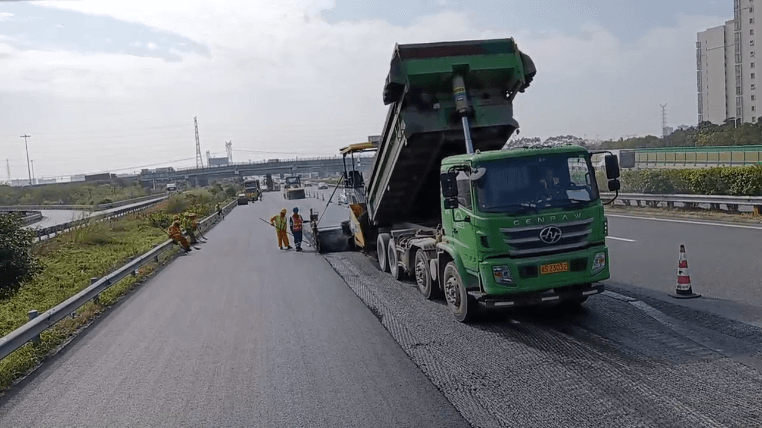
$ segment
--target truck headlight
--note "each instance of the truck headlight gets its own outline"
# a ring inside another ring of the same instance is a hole
[[[606,253],[603,252],[595,253],[593,266],[591,272],[591,273],[595,274],[603,270],[606,266]]]
[[[495,266],[491,269],[493,270],[493,277],[496,283],[503,285],[508,285],[513,284],[514,281],[510,272],[508,266]]]

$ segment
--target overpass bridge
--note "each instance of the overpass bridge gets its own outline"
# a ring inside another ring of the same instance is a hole
[[[150,171],[141,173],[138,179],[146,186],[151,186],[155,183],[167,183],[180,180],[184,180],[194,185],[207,185],[210,179],[219,179],[271,174],[277,176],[287,174],[291,175],[316,173],[320,176],[328,176],[343,172],[343,158],[339,156],[332,157],[274,160],[244,163],[235,163],[223,166],[196,168],[189,168],[166,171]],[[358,157],[359,161],[358,169],[362,171],[368,170],[372,163],[372,157]]]

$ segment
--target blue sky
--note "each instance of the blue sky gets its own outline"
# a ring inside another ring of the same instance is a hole
[[[224,153],[224,141],[233,140],[235,160],[271,158],[286,153],[303,156],[333,155],[339,147],[378,133],[386,113],[380,95],[393,45],[403,43],[515,36],[521,48],[535,60],[539,73],[532,87],[516,100],[516,113],[525,136],[573,135],[606,138],[659,132],[660,104],[668,103],[671,126],[696,122],[694,41],[698,31],[721,24],[732,15],[732,1],[600,1],[426,0],[414,1],[292,0],[270,1],[134,0],[126,3],[85,0],[73,2],[0,2],[0,159],[9,158],[14,178],[25,176],[25,153],[18,135],[31,133],[30,150],[38,176],[61,176],[75,173],[120,170],[178,160],[190,165],[194,156],[193,117],[198,115],[203,152]]]

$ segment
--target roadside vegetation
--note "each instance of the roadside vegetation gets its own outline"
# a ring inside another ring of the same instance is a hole
[[[0,298],[0,336],[4,336],[27,322],[28,311],[34,309],[41,314],[89,286],[91,278],[104,276],[135,257],[148,251],[154,246],[169,239],[164,230],[173,215],[194,211],[202,218],[212,213],[217,203],[226,203],[233,199],[227,190],[218,185],[204,189],[193,189],[177,195],[145,211],[111,221],[95,222],[34,246],[30,246],[31,242],[21,240],[24,252],[39,268],[32,268],[32,274],[27,276],[14,288]],[[65,319],[43,333],[38,344],[28,344],[0,361],[0,390],[7,388],[18,378],[33,369],[51,352],[140,283],[158,267],[174,256],[174,252],[164,252],[159,264],[153,263],[143,266],[136,277],[128,277],[101,294],[99,303],[91,302],[83,306],[71,317]],[[5,260],[5,250],[0,255],[0,264]],[[8,217],[0,215],[0,221]]]
[[[104,204],[149,195],[150,191],[146,190],[136,182],[129,182],[117,178],[108,183],[100,184],[80,182],[45,185],[30,187],[20,187],[0,186],[0,205],[90,205]]]
[[[762,196],[762,166],[721,167],[690,169],[654,169],[628,170],[622,171],[620,180],[622,185],[621,192],[626,193],[670,194],[722,195],[741,196]],[[597,177],[600,189],[607,189],[603,171],[597,171]]]
[[[624,149],[670,147],[692,147],[715,146],[748,145],[762,145],[762,122],[737,124],[731,118],[721,125],[713,124],[709,122],[703,122],[696,126],[680,129],[665,137],[650,136],[605,141],[600,144],[600,148],[607,149]]]

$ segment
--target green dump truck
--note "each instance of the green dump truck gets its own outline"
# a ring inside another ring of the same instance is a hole
[[[467,322],[477,311],[565,301],[575,305],[604,290],[601,281],[609,278],[608,250],[606,246],[607,224],[594,175],[590,152],[579,146],[501,150],[519,125],[513,117],[513,98],[528,87],[536,73],[532,60],[510,39],[404,45],[396,45],[384,91],[384,103],[390,106],[365,192],[365,202],[351,213],[355,243],[365,243],[365,250],[375,250],[380,268],[397,278],[412,277],[425,297],[433,299],[443,295],[451,312],[460,322]],[[615,158],[606,157],[610,190],[618,190],[618,166]]]

